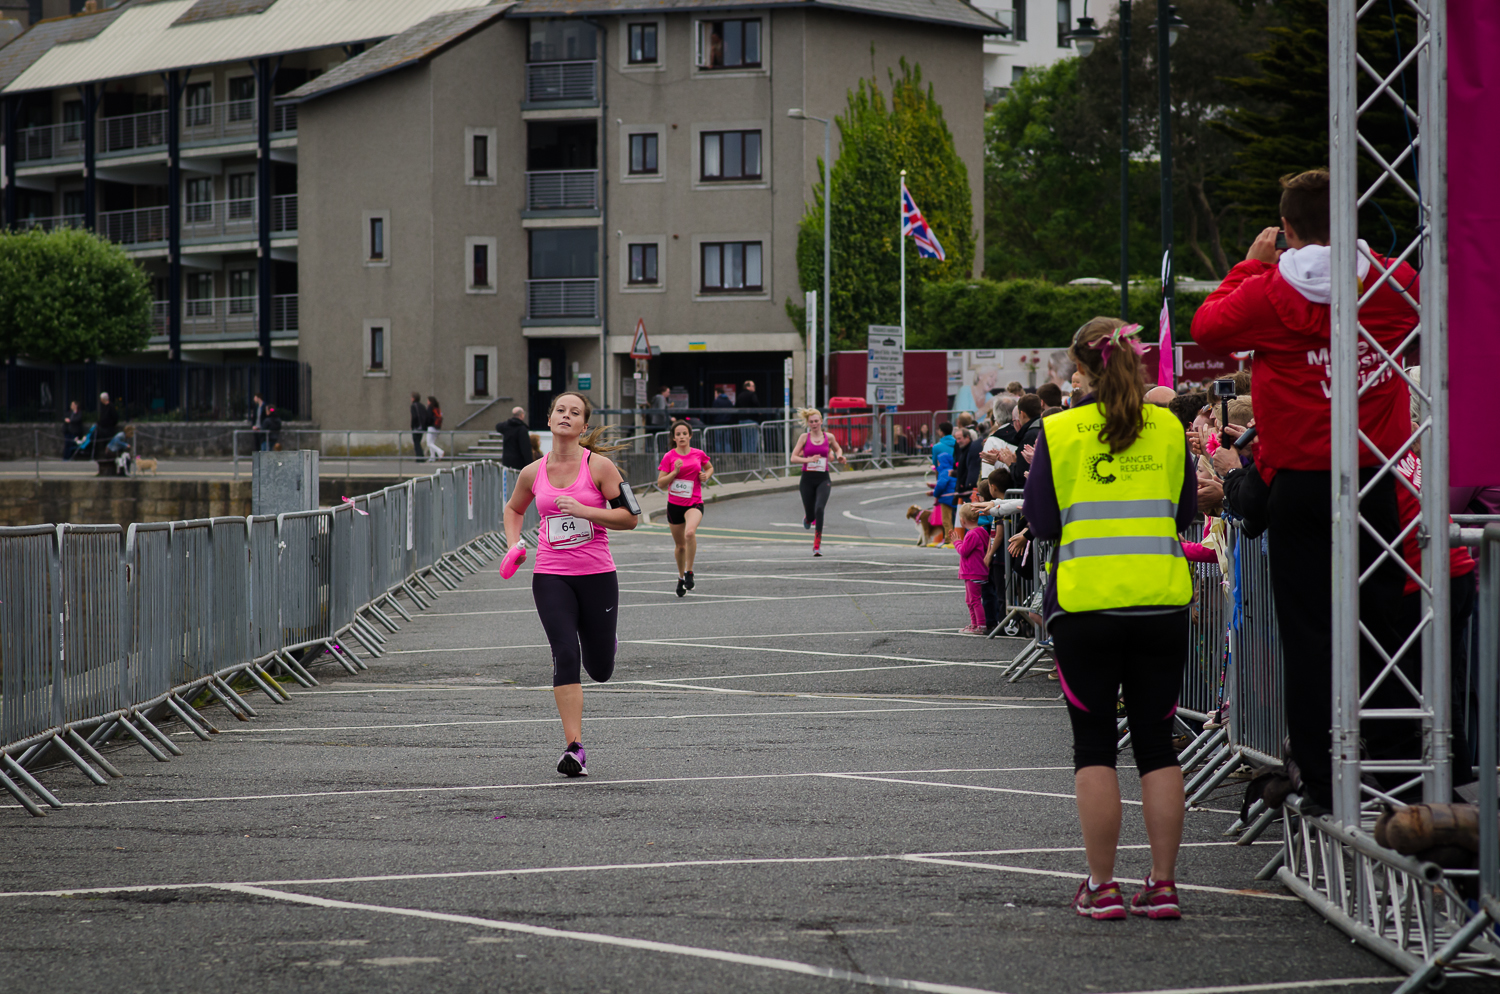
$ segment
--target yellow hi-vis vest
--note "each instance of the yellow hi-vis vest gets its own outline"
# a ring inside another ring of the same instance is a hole
[[[1096,403],[1046,417],[1043,427],[1062,524],[1054,574],[1059,606],[1069,613],[1143,606],[1184,606],[1192,601],[1192,577],[1176,533],[1175,516],[1186,470],[1185,434],[1178,419],[1165,409],[1146,404],[1142,433],[1128,449],[1115,455],[1098,436],[1104,422],[1104,409]]]

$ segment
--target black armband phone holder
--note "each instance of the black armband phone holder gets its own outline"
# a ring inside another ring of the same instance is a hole
[[[633,493],[629,484],[623,481],[620,485],[620,494],[608,501],[610,508],[628,508],[632,514],[639,516],[642,512],[639,504]]]

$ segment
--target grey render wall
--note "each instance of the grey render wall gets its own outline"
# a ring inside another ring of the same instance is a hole
[[[407,426],[410,391],[442,400],[446,427],[454,427],[474,409],[465,403],[465,346],[495,345],[501,349],[491,394],[525,397],[525,348],[519,325],[524,310],[525,240],[518,222],[524,179],[525,129],[518,113],[525,25],[501,21],[423,65],[384,76],[303,105],[300,114],[301,355],[314,367],[313,408],[338,428],[399,428]],[[465,184],[464,127],[498,127],[499,176],[493,185]],[[499,236],[497,293],[469,295],[465,288],[465,237]],[[387,375],[367,375],[364,366],[366,321],[387,319]],[[387,265],[365,264],[366,214],[388,210]],[[482,421],[509,403],[503,401],[477,420]]]
[[[665,353],[686,353],[698,341],[710,352],[789,352],[795,361],[794,399],[803,398],[802,335],[785,315],[785,301],[802,299],[795,264],[797,227],[817,176],[823,126],[787,119],[791,106],[825,117],[839,114],[859,77],[874,77],[889,94],[888,73],[905,54],[932,84],[969,171],[976,229],[982,218],[982,38],[976,32],[839,12],[802,9],[766,12],[764,71],[706,74],[693,69],[693,13],[604,18],[605,107],[564,112],[569,119],[600,118],[600,171],[607,184],[607,213],[601,233],[601,283],[607,299],[610,361],[601,369],[596,331],[564,339],[566,361],[593,375],[592,399],[619,405],[619,382],[632,366],[625,355],[638,317]],[[527,23],[517,19],[496,22],[416,68],[380,77],[302,105],[299,134],[301,354],[314,367],[314,417],[326,428],[405,428],[410,390],[442,399],[446,426],[454,427],[480,405],[465,404],[465,349],[486,346],[499,350],[491,395],[505,396],[470,426],[490,426],[527,400],[527,334],[547,334],[548,328],[523,328],[529,252],[526,227],[547,221],[523,221],[527,118],[539,113],[521,109]],[[697,134],[713,126],[761,128],[768,173],[759,184],[704,184],[695,179]],[[716,238],[764,240],[766,289],[759,294],[705,296],[698,292],[698,242]],[[464,183],[467,126],[497,129],[497,179],[491,186]],[[466,237],[496,238],[496,293],[466,293]],[[660,68],[638,69],[625,65],[625,26],[646,19],[660,22]],[[646,291],[625,287],[631,240],[660,240],[662,284]],[[626,175],[629,133],[659,128],[661,177],[641,182]],[[365,321],[388,318],[390,376],[366,376],[363,365]],[[366,266],[362,225],[370,211],[390,211],[389,266]],[[579,217],[558,223],[585,227],[597,222]],[[765,383],[763,393],[779,400],[780,389]],[[897,224],[893,176],[891,225]]]

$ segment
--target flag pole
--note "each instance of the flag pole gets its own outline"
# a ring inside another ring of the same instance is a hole
[[[904,219],[904,203],[906,170],[902,169],[900,173],[900,191],[898,195],[898,235],[900,246],[900,321],[903,353],[906,345],[906,273]]]

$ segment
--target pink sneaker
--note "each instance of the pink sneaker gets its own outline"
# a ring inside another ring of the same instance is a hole
[[[1129,910],[1131,914],[1145,916],[1151,919],[1181,919],[1178,894],[1173,881],[1154,882],[1148,874],[1144,882],[1144,888],[1132,897]]]
[[[1072,907],[1078,915],[1096,920],[1114,920],[1126,918],[1127,914],[1119,884],[1113,881],[1103,884],[1095,891],[1089,891],[1087,878],[1081,883],[1072,903]]]

